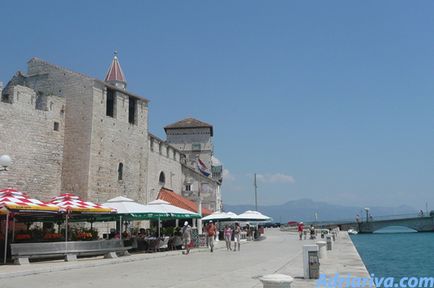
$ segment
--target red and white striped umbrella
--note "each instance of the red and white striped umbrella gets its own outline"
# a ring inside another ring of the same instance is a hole
[[[4,189],[0,190],[0,214],[6,214],[7,210],[11,211],[40,211],[38,212],[47,211],[55,211],[53,212],[59,211],[59,207],[55,205],[48,203],[43,202],[39,200],[28,197],[25,193],[10,188],[8,189]]]
[[[56,205],[62,209],[72,212],[77,212],[100,213],[107,213],[116,212],[116,209],[111,208],[98,204],[88,201],[84,201],[78,196],[70,193],[66,193],[55,197],[49,203]]]

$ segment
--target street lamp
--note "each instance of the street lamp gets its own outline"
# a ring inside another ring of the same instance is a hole
[[[12,158],[11,160],[10,156],[6,155],[2,155],[1,157],[0,155],[0,167],[1,165],[0,171],[7,171],[7,169],[12,163]]]
[[[202,207],[201,190],[201,185],[199,182],[198,193],[198,213],[202,218]],[[202,221],[201,219],[197,219],[197,222],[198,234],[202,234]]]
[[[371,209],[367,208],[364,208],[364,209],[366,213],[366,222],[368,222],[369,216],[369,210]]]
[[[4,155],[0,156],[0,171],[7,171],[7,169],[12,163],[11,157],[7,155]],[[9,211],[6,215],[6,219],[5,232],[6,230],[4,241],[5,245],[4,246],[4,255],[3,264],[6,264],[7,250],[8,244],[7,246],[8,240],[8,231],[7,233],[9,226],[8,228],[9,220]]]

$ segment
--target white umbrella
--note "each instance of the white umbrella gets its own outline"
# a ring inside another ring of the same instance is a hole
[[[270,221],[271,219],[271,218],[257,211],[253,211],[249,210],[241,214],[239,214],[236,218],[235,216],[235,220],[244,221]]]
[[[217,211],[212,214],[202,218],[201,220],[204,221],[228,221],[232,220],[237,216],[235,213],[231,212],[223,212]]]
[[[116,209],[118,214],[134,214],[147,213],[148,211],[146,206],[142,204],[138,203],[131,199],[124,197],[120,196],[118,197],[112,198],[102,205],[107,207],[114,208]]]

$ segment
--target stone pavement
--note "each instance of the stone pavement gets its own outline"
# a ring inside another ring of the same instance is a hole
[[[35,288],[42,287],[108,287],[124,287],[128,286],[147,287],[199,287],[203,288],[212,287],[263,287],[258,278],[263,275],[274,273],[278,273],[290,275],[295,278],[292,287],[315,287],[315,280],[303,280],[302,245],[314,243],[309,240],[298,241],[296,233],[282,232],[277,229],[265,229],[266,240],[243,242],[239,252],[227,251],[223,242],[218,242],[218,246],[212,254],[206,249],[195,249],[188,255],[182,255],[180,251],[175,251],[147,254],[137,254],[116,259],[100,259],[90,258],[68,263],[61,261],[40,262],[21,266],[8,265],[0,267],[0,288],[27,287]],[[369,275],[349,237],[345,232],[341,232],[338,239],[335,243],[334,250],[328,253],[328,257],[321,260],[321,273],[325,273],[330,276],[337,272],[342,275],[349,273],[353,276],[365,277]]]

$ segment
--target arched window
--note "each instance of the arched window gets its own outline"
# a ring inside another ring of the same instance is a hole
[[[119,163],[118,168],[118,181],[124,180],[123,179],[123,163]]]
[[[165,183],[165,176],[164,172],[161,172],[159,176],[159,181],[160,185],[164,185]]]

